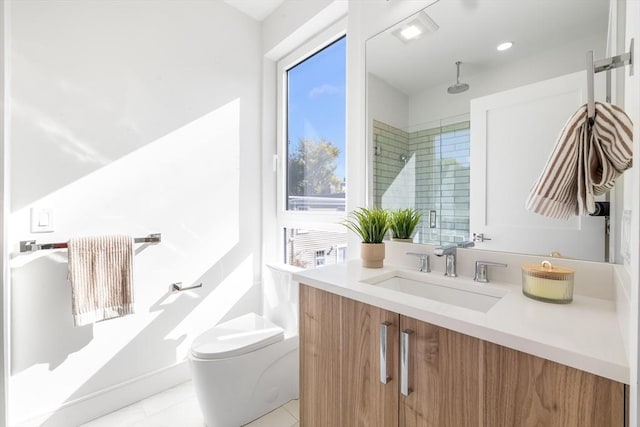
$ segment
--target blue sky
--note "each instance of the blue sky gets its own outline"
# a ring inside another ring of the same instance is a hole
[[[300,139],[311,139],[315,140],[324,139],[331,142],[340,149],[336,174],[341,180],[345,178],[344,162],[345,154],[345,88],[346,66],[346,38],[343,37],[334,43],[303,62],[290,69],[288,75],[289,82],[288,95],[288,136],[291,148],[295,149]]]

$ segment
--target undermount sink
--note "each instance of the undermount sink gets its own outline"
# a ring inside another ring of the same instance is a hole
[[[457,279],[435,277],[428,273],[411,273],[399,271],[394,271],[361,281],[363,282],[418,297],[425,298],[481,312],[486,312],[492,307],[505,295],[506,291],[488,287],[481,284],[454,283]]]

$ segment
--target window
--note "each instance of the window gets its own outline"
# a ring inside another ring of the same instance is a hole
[[[285,263],[307,268],[339,262],[338,247],[345,247],[347,240],[347,231],[339,222],[345,215],[345,201],[347,188],[345,168],[346,98],[346,37],[342,28],[346,23],[340,22],[278,62],[278,165],[278,224],[284,232],[282,243]]]
[[[346,186],[344,161],[345,131],[346,38],[344,36],[286,70],[286,184],[287,188],[286,209],[292,211],[344,211]]]
[[[311,268],[322,265],[328,265],[338,263],[346,262],[346,249],[347,233],[343,230],[338,231],[316,230],[306,230],[307,232],[302,234],[293,228],[284,228],[284,261],[286,264],[293,265],[304,268]]]

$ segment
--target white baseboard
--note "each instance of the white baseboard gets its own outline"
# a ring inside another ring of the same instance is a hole
[[[191,378],[187,361],[185,360],[174,365],[135,378],[80,398],[65,403],[56,409],[40,415],[34,418],[14,424],[14,427],[64,427],[77,426],[91,420],[127,406],[189,380]]]

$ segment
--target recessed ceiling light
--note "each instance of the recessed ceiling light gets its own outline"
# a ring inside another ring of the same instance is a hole
[[[501,43],[497,46],[497,50],[500,51],[504,51],[510,49],[513,45],[513,43],[509,41]]]

